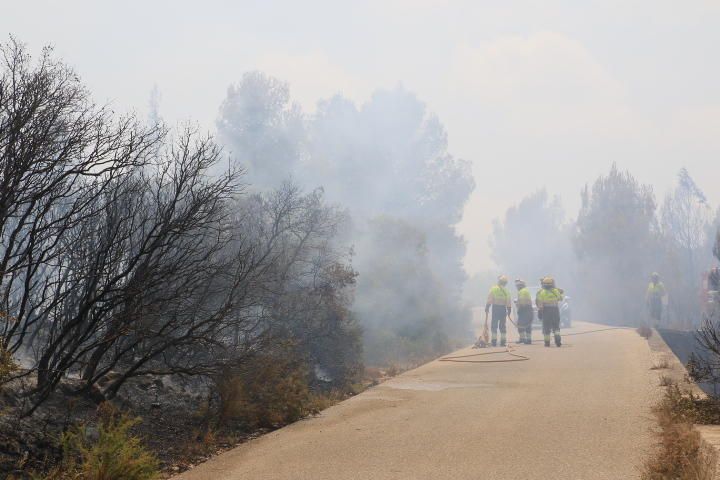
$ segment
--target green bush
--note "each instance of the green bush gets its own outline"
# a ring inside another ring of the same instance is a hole
[[[90,435],[87,426],[77,427],[63,434],[61,441],[65,457],[62,468],[68,472],[76,472],[83,480],[151,480],[159,477],[159,464],[155,457],[145,450],[139,438],[132,435],[129,430],[139,422],[140,418],[132,418],[117,411],[108,404],[100,407],[101,412],[97,435]]]

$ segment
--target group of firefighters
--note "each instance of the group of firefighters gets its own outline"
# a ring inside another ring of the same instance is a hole
[[[541,279],[541,288],[536,295],[535,302],[538,314],[538,318],[542,320],[542,328],[545,346],[550,347],[553,336],[556,347],[561,347],[560,322],[560,305],[563,299],[563,290],[556,287],[554,279],[548,276]],[[507,341],[507,328],[506,321],[512,311],[512,297],[507,287],[508,279],[505,275],[498,276],[498,283],[492,287],[489,293],[485,309],[486,315],[491,314],[491,346],[497,346],[498,329],[500,333],[500,346],[505,346]],[[534,316],[532,296],[524,280],[518,279],[514,282],[517,289],[517,327],[519,335],[519,343],[531,344],[532,321]]]
[[[556,347],[560,347],[562,343],[560,332],[560,307],[564,297],[563,289],[557,288],[552,277],[548,276],[541,279],[541,287],[536,296],[535,301],[538,317],[542,322],[542,329],[545,347],[550,347],[553,336]],[[500,275],[496,284],[490,289],[485,308],[486,316],[491,314],[491,346],[498,346],[498,330],[500,334],[500,346],[506,346],[507,340],[507,326],[506,322],[512,312],[512,298],[507,286],[508,280],[505,275]],[[531,344],[532,325],[534,314],[532,296],[524,280],[518,279],[514,281],[517,291],[517,326],[520,344]],[[658,273],[653,273],[646,292],[646,304],[650,318],[657,324],[662,318],[663,299],[667,293]],[[716,276],[720,277],[720,272],[716,272]]]

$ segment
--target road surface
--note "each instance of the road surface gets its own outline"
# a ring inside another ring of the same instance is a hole
[[[650,406],[659,393],[656,376],[650,371],[652,356],[646,341],[633,330],[614,330],[566,337],[563,348],[546,348],[540,343],[515,347],[517,353],[530,357],[528,361],[477,364],[434,361],[397,377],[324,411],[320,416],[297,423],[244,444],[177,477],[181,480],[271,480],[502,479],[626,479],[639,477],[638,468],[652,444]],[[579,322],[567,334],[604,327]],[[514,358],[505,353],[474,358],[478,359]],[[467,349],[454,355],[479,352]]]

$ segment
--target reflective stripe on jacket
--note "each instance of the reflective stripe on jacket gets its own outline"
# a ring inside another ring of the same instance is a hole
[[[532,306],[532,299],[531,294],[528,288],[524,287],[518,291],[518,306]]]
[[[498,305],[510,307],[511,305],[511,297],[509,292],[506,288],[499,285],[494,285],[491,289],[488,296],[487,303],[493,305]]]
[[[538,308],[549,307],[557,307],[562,300],[563,300],[563,296],[557,288],[553,288],[547,289],[543,288],[537,293],[536,301]]]
[[[655,284],[651,282],[648,287],[647,292],[647,298],[659,298],[664,296],[666,292],[665,293],[665,288],[663,282],[659,282]]]

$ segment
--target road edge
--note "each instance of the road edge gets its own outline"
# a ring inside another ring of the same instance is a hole
[[[668,376],[676,383],[683,386],[693,394],[702,398],[707,398],[707,394],[693,381],[689,377],[686,367],[675,354],[656,329],[652,329],[653,334],[647,339],[651,351],[653,363],[657,364],[666,358],[668,365],[667,369],[659,370],[658,381],[661,375],[669,374]],[[715,480],[720,480],[720,425],[695,425],[694,427],[699,433],[704,444],[715,452],[715,470],[712,478]]]

